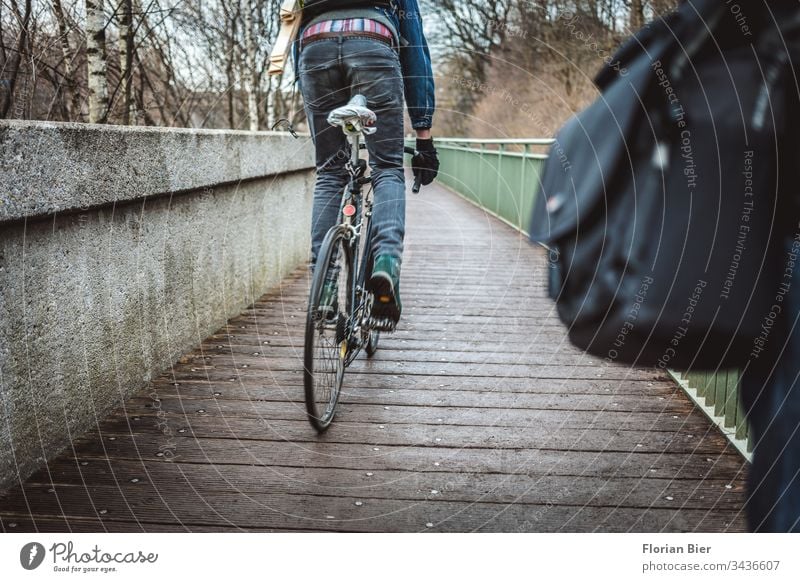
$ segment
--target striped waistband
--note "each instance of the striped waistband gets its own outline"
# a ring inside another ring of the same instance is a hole
[[[342,19],[325,21],[314,24],[306,28],[303,33],[302,38],[307,39],[321,34],[330,35],[324,33],[332,33],[345,34],[352,33],[368,33],[370,36],[375,35],[386,38],[390,41],[394,39],[393,34],[389,28],[383,24],[374,20],[363,18],[350,18],[348,19]]]

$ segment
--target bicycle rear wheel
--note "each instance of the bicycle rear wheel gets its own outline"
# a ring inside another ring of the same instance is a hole
[[[313,277],[307,312],[304,353],[304,382],[306,406],[310,423],[320,433],[328,428],[335,415],[346,365],[352,300],[352,253],[344,228],[335,227],[328,232],[321,247]]]

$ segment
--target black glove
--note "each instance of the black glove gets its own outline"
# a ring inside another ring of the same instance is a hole
[[[416,147],[417,153],[412,158],[412,171],[415,178],[422,185],[428,185],[435,179],[438,173],[439,165],[438,155],[433,143],[433,138],[423,139],[416,139]]]

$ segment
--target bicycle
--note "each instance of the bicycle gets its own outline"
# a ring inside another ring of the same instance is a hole
[[[370,219],[372,215],[372,188],[363,195],[362,188],[371,183],[371,176],[365,176],[367,162],[359,157],[360,150],[367,148],[361,137],[374,132],[375,114],[367,108],[365,96],[355,94],[345,106],[333,110],[328,117],[328,123],[341,127],[348,139],[350,154],[346,167],[350,177],[342,195],[337,224],[328,231],[321,246],[313,273],[306,320],[304,354],[304,383],[306,407],[310,423],[320,434],[329,427],[335,415],[345,371],[363,348],[370,357],[377,351],[380,333],[394,331],[394,321],[385,318],[377,319],[371,315],[374,296],[364,288],[372,268]],[[329,290],[328,302],[321,304],[326,284]],[[414,148],[404,147],[404,152],[415,156]],[[419,192],[420,184],[415,180],[412,191]],[[336,290],[332,300],[329,293]]]

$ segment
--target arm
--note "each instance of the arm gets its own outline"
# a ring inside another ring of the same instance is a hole
[[[429,139],[435,105],[434,83],[429,49],[423,32],[421,14],[416,0],[400,0],[398,15],[400,24],[399,34],[407,43],[400,48],[400,57],[402,73],[404,78],[404,91],[410,119],[419,139]]]

